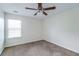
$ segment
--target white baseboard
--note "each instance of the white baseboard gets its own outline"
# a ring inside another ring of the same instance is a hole
[[[40,40],[35,40],[27,41],[15,42],[16,43],[12,42],[14,43],[9,43],[5,44],[5,47],[9,47],[19,45],[28,43],[38,41],[43,39],[38,39]]]
[[[0,54],[1,55],[4,49],[5,48],[1,49]]]
[[[46,39],[40,39],[38,40],[27,41],[23,41],[14,43],[5,44],[7,45],[4,47],[9,47],[18,45],[23,44],[24,44],[37,41],[41,40],[45,40]],[[51,43],[53,43],[66,49],[70,50],[74,52],[79,53],[79,51],[72,49],[63,45],[53,41],[47,40],[45,41],[47,41]],[[2,53],[1,51],[0,53]]]
[[[45,40],[51,43],[55,44],[59,46],[72,51],[79,54],[79,51],[66,47],[64,45],[57,43],[53,41]]]

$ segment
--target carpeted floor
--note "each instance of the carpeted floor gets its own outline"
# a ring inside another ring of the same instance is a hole
[[[19,45],[10,47],[4,49],[3,54],[2,52],[2,56],[79,56],[79,54],[76,53],[69,50],[63,48],[56,45],[43,40],[35,42]]]

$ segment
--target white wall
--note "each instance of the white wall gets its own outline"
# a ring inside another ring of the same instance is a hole
[[[54,43],[63,47],[71,50],[77,52],[79,52],[79,8],[75,8],[77,9],[73,9],[60,14],[54,16],[46,19],[45,20],[41,20],[33,18],[32,18],[21,16],[10,14],[7,13],[5,17],[6,23],[8,19],[17,19],[22,21],[22,38],[15,38],[11,39],[7,38],[7,33],[6,36],[6,43],[5,45],[6,47],[15,45],[22,44],[35,41],[41,40],[43,39],[48,41],[52,43]],[[7,32],[7,22],[6,24],[6,34]]]
[[[6,12],[5,20],[6,18],[6,23],[8,19],[17,19],[22,21],[22,37],[20,38],[8,38],[7,35],[6,33],[6,43],[5,46],[7,47],[15,45],[22,44],[34,41],[42,40],[42,20],[33,18],[29,17],[31,18],[28,17],[15,15],[7,13]],[[6,32],[7,34],[7,22],[6,24]]]
[[[1,54],[4,48],[4,14],[0,9],[0,54]]]
[[[44,34],[43,32],[44,36],[43,38],[48,41],[52,43],[54,43],[63,47],[69,49],[78,53],[79,53],[79,8],[75,8],[77,9],[72,9],[60,14],[56,15],[45,20],[43,26],[44,24]]]

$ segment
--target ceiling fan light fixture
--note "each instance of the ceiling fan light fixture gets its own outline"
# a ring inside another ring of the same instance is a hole
[[[34,15],[34,16],[37,15],[37,14],[43,12],[41,13],[45,15],[45,16],[49,15],[44,11],[52,10],[56,9],[56,6],[51,7],[43,8],[42,3],[38,3],[38,8],[37,9],[35,8],[31,8],[25,7],[25,9],[33,10],[37,10],[37,11]]]

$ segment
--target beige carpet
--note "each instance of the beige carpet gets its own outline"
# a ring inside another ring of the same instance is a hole
[[[43,40],[39,41],[26,44],[19,45],[7,48],[5,48],[2,54],[2,56],[79,56],[79,54],[76,53],[69,50],[63,48],[56,45]]]

